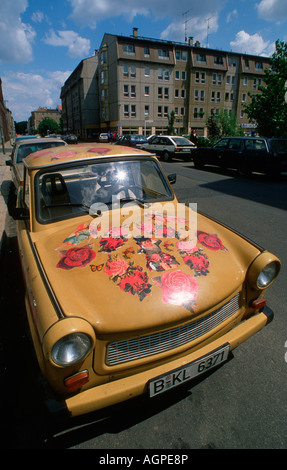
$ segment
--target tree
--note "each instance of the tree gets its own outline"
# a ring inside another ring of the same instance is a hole
[[[285,99],[286,89],[285,83],[287,79],[287,43],[281,42],[277,39],[276,44],[276,49],[271,59],[271,64],[270,68],[265,69],[264,85],[258,87],[262,94],[252,95],[250,92],[251,102],[249,105],[245,105],[245,110],[250,121],[257,123],[257,131],[259,135],[267,137],[287,137],[287,103]]]
[[[38,127],[38,131],[42,137],[48,134],[49,133],[58,133],[59,131],[59,127],[57,122],[51,118],[47,117],[40,122]]]
[[[244,133],[237,123],[235,114],[228,114],[227,110],[221,109],[219,114],[209,116],[206,123],[207,125],[209,138],[214,141],[218,139],[223,136],[236,136],[243,135]]]
[[[172,112],[171,110],[170,116],[168,113],[168,124],[167,131],[169,135],[173,135],[174,133],[174,126],[175,118],[175,114],[174,109]]]

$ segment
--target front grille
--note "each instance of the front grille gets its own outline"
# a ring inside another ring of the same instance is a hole
[[[223,306],[204,317],[184,325],[165,331],[138,338],[112,342],[108,344],[107,349],[106,364],[110,366],[116,365],[130,361],[140,359],[171,350],[184,345],[198,338],[212,330],[237,312],[239,308],[239,293]]]

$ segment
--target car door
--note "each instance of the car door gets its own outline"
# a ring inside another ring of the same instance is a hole
[[[148,151],[154,153],[158,154],[159,156],[160,142],[159,136],[155,136],[149,140],[147,145],[146,143],[144,146],[144,148]]]
[[[228,146],[229,142],[229,138],[223,138],[215,144],[211,149],[207,149],[205,157],[209,160],[205,162],[207,163],[219,166],[225,166],[225,163],[226,159],[228,160],[226,153],[227,153]]]
[[[226,168],[236,168],[236,169],[240,168],[243,156],[244,148],[244,139],[238,138],[230,138],[228,142],[228,145],[224,155],[223,161],[223,165],[222,166]]]

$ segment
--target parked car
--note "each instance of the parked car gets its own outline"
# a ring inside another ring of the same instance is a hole
[[[72,417],[106,407],[142,394],[152,398],[197,376],[226,361],[231,351],[270,322],[274,313],[266,308],[265,289],[271,285],[279,273],[280,263],[278,258],[225,226],[194,211],[192,207],[179,204],[169,182],[175,182],[175,176],[166,177],[156,157],[142,150],[107,144],[80,144],[31,153],[24,161],[25,185],[19,187],[17,205],[14,214],[26,293],[26,308],[33,341],[40,368],[54,393],[49,403],[59,410],[62,406]]]
[[[13,147],[11,155],[10,160],[6,161],[6,165],[11,166],[12,180],[16,189],[22,180],[23,182],[23,159],[31,153],[38,151],[42,149],[45,149],[67,145],[63,140],[56,138],[33,138],[22,140],[18,140]]]
[[[78,139],[77,136],[73,134],[70,134],[68,135],[63,136],[63,141],[64,139],[67,144],[76,144],[78,143]]]
[[[158,136],[156,135],[149,139],[147,143],[142,146],[142,148],[150,152],[154,152],[159,156],[165,161],[170,161],[173,157],[191,160],[191,154],[196,147],[192,142],[185,138],[180,136]]]
[[[194,166],[197,168],[203,168],[204,165],[212,165],[219,166],[223,168],[233,168],[238,170],[240,174],[248,175],[254,171],[270,174],[277,174],[281,172],[287,171],[287,139],[252,137],[224,137],[217,142],[213,147],[201,148],[197,148],[193,155]]]
[[[147,138],[143,135],[139,134],[126,134],[128,135],[124,135],[115,143],[118,145],[122,145],[132,147],[142,148],[143,145],[148,142]]]

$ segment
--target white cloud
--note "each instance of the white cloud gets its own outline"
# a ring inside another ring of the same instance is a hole
[[[256,6],[258,13],[259,17],[269,21],[284,22],[287,18],[287,0],[261,0]]]
[[[89,55],[90,47],[90,40],[80,37],[77,32],[66,30],[68,31],[58,31],[57,34],[54,30],[50,30],[48,34],[47,33],[44,39],[43,39],[45,43],[56,47],[61,46],[68,47],[68,55],[73,58],[85,57],[85,56]]]
[[[237,33],[235,41],[230,41],[230,45],[233,51],[238,52],[245,53],[262,56],[270,56],[274,51],[274,45],[269,43],[271,41],[264,41],[262,37],[257,33],[253,35],[249,34],[243,30]]]
[[[33,55],[32,44],[36,33],[31,26],[22,22],[20,16],[27,8],[28,4],[27,0],[1,0],[0,5],[0,62],[27,63],[33,59]]]
[[[238,16],[238,12],[235,8],[232,12],[228,13],[226,22],[228,23],[232,21],[233,18],[237,18]]]
[[[12,111],[14,119],[17,122],[28,119],[32,111],[41,107],[55,108],[60,102],[60,91],[65,81],[71,73],[71,71],[55,71],[41,74],[25,73],[20,72],[16,73],[8,72],[2,77],[2,81],[3,93],[8,102],[8,108]]]

